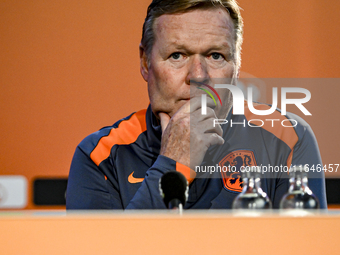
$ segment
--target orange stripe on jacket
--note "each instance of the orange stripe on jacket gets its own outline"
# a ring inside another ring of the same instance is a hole
[[[282,127],[281,122],[288,119],[277,110],[273,113],[269,115],[265,116],[256,115],[251,112],[250,111],[247,104],[247,101],[245,101],[245,116],[248,121],[253,119],[262,120],[264,125],[261,127],[271,133],[288,145],[292,151],[295,145],[298,141],[298,137],[292,124],[288,121],[284,122],[286,127]],[[270,106],[262,104],[253,103],[254,107],[258,110],[266,110],[270,109]],[[287,160],[287,166],[289,167],[291,163],[293,153],[291,152]],[[272,125],[272,121],[267,121],[266,119],[277,119],[280,121],[274,121]],[[255,126],[255,121],[254,123],[250,123]]]
[[[293,150],[292,150],[288,157],[287,162],[287,166],[290,167],[292,162],[293,154]],[[289,175],[289,172],[288,173]]]
[[[142,110],[135,113],[129,118],[131,119],[121,121],[118,127],[111,130],[108,136],[102,137],[95,148],[91,153],[90,156],[94,163],[98,166],[104,160],[109,157],[112,148],[115,144],[120,145],[130,144],[136,141],[139,135],[146,130],[146,119],[145,121],[146,110]]]
[[[189,167],[178,162],[176,162],[176,171],[181,172],[186,178],[189,183],[189,184],[194,180],[196,176],[196,172]]]

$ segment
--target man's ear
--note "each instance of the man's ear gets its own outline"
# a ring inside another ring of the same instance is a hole
[[[140,59],[140,70],[141,74],[146,82],[148,81],[148,70],[147,57],[146,52],[142,45],[140,43],[139,47]]]

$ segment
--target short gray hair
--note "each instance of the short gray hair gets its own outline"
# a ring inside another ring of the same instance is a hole
[[[149,6],[147,11],[147,15],[143,26],[143,30],[141,44],[145,51],[148,57],[150,54],[155,38],[153,27],[156,18],[157,18],[164,14],[168,14],[183,13],[196,9],[213,8],[221,7],[227,10],[233,22],[234,26],[234,39],[235,43],[233,51],[233,58],[236,65],[239,68],[241,64],[241,50],[243,39],[243,22],[240,11],[240,8],[235,0],[153,0]]]

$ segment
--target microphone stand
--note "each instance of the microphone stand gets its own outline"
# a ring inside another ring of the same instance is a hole
[[[178,211],[178,212],[181,216],[183,213],[183,206],[180,200],[178,199],[173,199],[169,202],[168,207],[169,209],[174,211]]]

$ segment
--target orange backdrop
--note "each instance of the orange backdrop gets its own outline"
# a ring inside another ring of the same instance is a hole
[[[142,26],[149,0],[130,1],[118,0],[89,1],[73,0],[48,1],[38,0],[32,1],[0,0],[0,131],[1,135],[0,158],[0,175],[24,175],[28,179],[29,191],[29,202],[27,208],[36,208],[32,203],[32,181],[37,177],[67,177],[72,156],[76,146],[84,137],[106,125],[110,125],[134,111],[147,107],[148,101],[146,85],[139,72],[139,61],[138,46],[141,38]],[[338,29],[340,22],[338,11],[340,7],[340,1],[334,0],[325,1],[313,0],[289,0],[285,1],[249,0],[239,0],[245,24],[242,70],[257,77],[339,77],[340,50],[337,44],[340,40]],[[331,163],[340,163],[337,152],[336,129],[335,124],[327,126],[314,120],[312,126],[318,138],[324,161]],[[339,109],[336,96],[340,89],[335,88],[332,92],[334,99],[330,101],[327,93],[320,91],[312,92],[312,97],[323,93],[323,101],[316,101],[312,107],[316,115],[322,115],[322,111],[328,107]],[[335,109],[333,114],[339,115]]]

